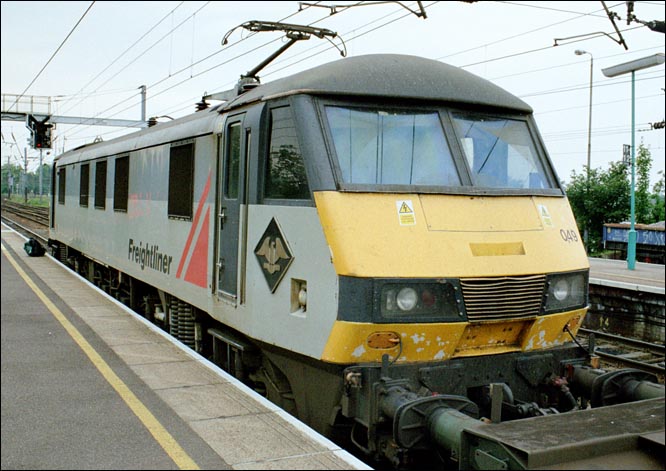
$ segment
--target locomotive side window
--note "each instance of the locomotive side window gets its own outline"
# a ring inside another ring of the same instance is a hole
[[[65,204],[65,198],[66,176],[66,169],[67,168],[63,167],[58,170],[58,204]]]
[[[117,157],[115,161],[114,186],[114,211],[122,211],[126,212],[128,207],[129,174],[129,156]]]
[[[241,123],[234,123],[228,127],[228,151],[227,163],[225,171],[225,196],[230,199],[238,199],[239,189],[240,155],[241,149]]]
[[[95,200],[94,204],[96,209],[105,209],[106,197],[107,164],[107,161],[101,161],[96,163],[95,172]]]
[[[270,117],[270,140],[268,157],[266,161],[264,194],[265,198],[286,199],[310,199],[310,193],[303,160],[297,138],[295,125],[289,107],[271,108]]]
[[[193,192],[194,162],[194,142],[182,145],[174,146],[170,150],[169,173],[168,206],[168,217],[192,220]]]
[[[497,188],[539,189],[552,188],[538,155],[525,121],[508,119],[502,117],[474,116],[453,112],[452,117],[455,129],[472,174],[472,180],[475,186]]]
[[[455,166],[438,114],[434,112],[423,113],[387,111],[372,109],[354,109],[336,106],[326,106],[326,112],[344,183],[459,186],[461,181]]]
[[[79,202],[80,206],[84,207],[88,207],[89,191],[89,184],[90,164],[81,164],[80,183],[80,198]]]

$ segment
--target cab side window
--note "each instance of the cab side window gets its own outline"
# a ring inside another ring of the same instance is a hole
[[[270,135],[268,155],[266,161],[265,176],[264,197],[271,199],[310,199],[310,193],[303,160],[297,138],[295,125],[288,106],[270,109]]]

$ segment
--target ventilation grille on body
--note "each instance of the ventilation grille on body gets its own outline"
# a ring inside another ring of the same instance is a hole
[[[468,320],[473,321],[504,320],[534,317],[539,314],[542,303],[545,280],[545,275],[533,275],[531,276],[487,278],[479,278],[461,279],[461,284]]]

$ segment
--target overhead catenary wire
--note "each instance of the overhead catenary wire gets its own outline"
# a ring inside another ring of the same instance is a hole
[[[520,98],[534,97],[557,93],[569,92],[579,90],[587,89],[588,85],[582,84],[562,88],[540,91],[520,96]],[[203,71],[196,75],[194,77],[205,74],[218,67],[226,64],[249,52],[253,52],[264,47],[269,44],[276,41],[275,39],[253,49],[244,52],[238,56],[233,57],[208,69]],[[192,77],[190,77],[167,88],[151,96],[153,98],[162,94],[184,83]],[[619,83],[628,83],[627,79],[621,79],[610,82],[597,85],[597,87],[603,87],[616,85]],[[646,77],[637,79],[636,81],[650,80],[657,78],[663,78],[664,74],[657,77]],[[130,106],[119,111],[115,114],[121,113],[134,107],[139,103],[133,103]],[[177,110],[172,109],[164,112],[171,114],[177,111],[181,111],[181,109]],[[641,75],[653,74],[656,72],[654,71],[646,71]],[[133,95],[122,102],[123,103],[130,100],[135,97]],[[550,112],[549,110],[543,111],[543,110],[538,113],[543,114]],[[312,55],[296,62],[297,63],[312,57]],[[277,70],[280,70],[296,64],[294,63]],[[629,101],[625,99],[626,100],[618,100],[614,102]],[[114,108],[112,106],[101,113]],[[361,35],[349,39],[355,39]],[[184,109],[192,105],[188,105],[182,109]],[[275,74],[276,71],[270,72]],[[595,106],[600,105],[598,102]],[[564,108],[557,111],[565,110]],[[108,136],[109,133],[103,134]],[[112,131],[116,133],[120,131]],[[187,102],[190,103],[191,99]],[[572,108],[565,108],[568,109],[574,109]],[[118,106],[118,104],[113,106]],[[197,97],[192,98],[196,99]]]
[[[587,105],[582,105],[578,106],[562,108],[548,110],[540,110],[534,113],[537,115],[542,115],[550,113],[554,113],[573,110],[573,109],[586,108],[589,106]],[[626,99],[621,99],[603,102],[598,102],[593,105],[596,107],[611,104],[619,103],[624,102],[629,102],[632,100],[629,98],[624,98]],[[663,99],[663,95],[657,94],[648,95],[636,97],[636,101],[637,101],[659,97]]]
[[[347,42],[351,42],[352,40],[357,39],[378,29],[386,26],[394,22],[411,15],[411,13],[406,13],[400,17],[387,22],[372,29],[348,39]],[[200,76],[213,70],[216,68],[226,64],[239,57],[236,57],[217,64],[197,74],[191,76],[190,78],[194,78]],[[275,73],[311,58],[317,54],[313,54],[298,61],[290,63],[290,64],[281,68],[264,74],[264,77]],[[517,54],[488,60],[480,62],[478,63],[485,63],[489,61],[497,60],[538,51],[540,50],[547,49],[554,46],[550,46],[529,51],[525,51]],[[188,80],[184,80],[157,93],[150,94],[149,100],[186,82]],[[176,74],[188,69],[192,66],[191,65],[176,72],[176,73],[162,79],[152,84],[149,88],[151,88],[161,83],[162,83]],[[98,116],[105,112],[109,111],[132,99],[130,96],[129,98],[103,111],[95,116]],[[112,117],[135,106],[138,102],[115,113]],[[579,16],[577,18],[593,14],[597,11],[590,13],[585,13],[581,14],[575,11]],[[462,66],[463,68],[473,66],[478,64],[469,64]],[[198,63],[216,54],[212,54],[197,62]],[[522,34],[527,34],[537,30],[531,30]],[[433,2],[426,7],[427,8],[438,2]],[[255,51],[260,48],[256,48],[249,52]],[[562,23],[563,22],[558,22],[554,25]],[[320,21],[326,18],[322,18]],[[564,21],[570,21],[570,19]],[[511,37],[517,37],[515,35]]]
[[[199,77],[204,75],[210,72],[216,68],[229,63],[239,57],[236,56],[221,63],[208,68],[196,74],[190,74],[192,78]],[[159,96],[181,85],[186,82],[186,79],[175,84],[171,85],[165,89],[159,91],[155,94],[149,94],[149,100],[157,96]],[[190,70],[191,72],[193,66],[197,65],[214,56],[220,53],[225,51],[227,49],[223,49],[207,56],[203,58],[196,62],[191,63],[191,64],[181,70]],[[291,66],[308,59],[315,54],[307,56],[308,57],[297,62],[294,62],[288,65],[284,65],[280,68],[270,70],[265,76],[276,73]],[[156,82],[151,85],[153,87],[160,85],[168,80],[175,77],[180,71],[176,71],[168,76],[163,78]],[[380,26],[370,31],[367,31],[353,38],[354,39],[361,36],[366,35],[373,31],[382,27]],[[127,103],[136,97],[133,96],[123,100],[122,104]],[[293,57],[288,58],[290,59],[285,59],[285,61],[293,61]],[[171,114],[172,108],[163,112],[168,112]],[[317,44],[315,47],[319,48],[323,45]],[[118,112],[119,113],[126,110],[132,108],[130,107]],[[387,22],[384,26],[389,24],[392,22]],[[116,133],[120,131],[114,131],[111,133]],[[587,14],[582,14],[579,16],[584,16]],[[303,51],[303,55],[308,51]],[[279,65],[277,61],[276,61],[275,65]],[[535,95],[536,96],[539,92],[536,92]],[[199,96],[193,98],[199,98]],[[162,112],[157,114],[163,114]],[[137,100],[137,104],[139,103]],[[98,116],[102,114],[100,113]]]
[[[249,52],[253,52],[281,39],[278,38],[267,42],[248,51],[245,51],[235,56],[201,72],[193,75],[165,89],[150,95],[149,99],[153,99],[158,96],[192,79],[205,74],[217,68],[241,57],[245,55]],[[147,88],[151,89],[156,86],[164,82],[202,62],[236,45],[257,33],[253,33],[224,49],[215,52],[192,64],[188,65],[148,86]],[[135,96],[132,96],[96,114],[94,119],[105,113],[131,100]],[[110,116],[113,117],[136,106],[139,102],[136,102]],[[69,130],[71,136],[81,131],[71,133],[71,130],[86,123],[82,123],[75,126]],[[279,21],[283,21],[297,14],[297,12],[287,16]],[[158,114],[170,114],[174,111],[159,112]],[[204,7],[202,7],[187,19],[192,17]],[[181,22],[176,28],[185,23]]]
[[[153,99],[158,96],[186,82],[191,79],[205,74],[232,61],[241,57],[249,52],[253,52],[275,42],[280,41],[281,37],[269,41],[248,51],[246,51],[234,57],[230,58],[184,80],[158,92],[150,95],[149,99]],[[368,33],[401,19],[412,15],[412,13],[407,13],[397,18],[387,22],[377,27],[356,36],[351,39],[356,39],[363,36]],[[274,73],[310,58],[323,52],[324,51],[310,55],[310,56],[277,70],[262,75],[267,76]],[[98,116],[115,108],[121,104],[133,99],[130,96],[129,98],[108,108],[96,115]],[[136,106],[138,101],[110,116],[112,117]],[[175,74],[160,80],[149,87],[149,89],[161,83],[175,75]],[[310,23],[310,25],[315,24],[327,18],[328,16],[316,21]],[[283,21],[300,12],[297,12],[278,21]],[[179,73],[190,68],[190,65],[176,72]],[[375,20],[366,24],[366,26],[377,21]],[[173,113],[173,109],[165,112],[169,113]],[[433,2],[429,5],[432,5],[439,2]],[[330,45],[327,50],[333,47]],[[343,10],[348,10],[348,7]],[[383,18],[390,15],[385,15]],[[214,54],[207,57],[212,57]],[[253,35],[249,35],[248,38]]]
[[[412,16],[411,11],[371,29],[363,32],[355,36],[348,38],[346,42],[351,42],[365,35],[403,19]],[[323,52],[314,53],[301,59],[288,64],[283,67],[264,74],[264,76],[268,76],[286,69],[313,57]],[[382,20],[401,11],[397,9],[397,11],[367,23],[361,27],[368,26]],[[426,9],[439,2],[433,2],[425,6]],[[325,50],[332,49],[332,46],[327,46]],[[311,50],[316,48],[316,46],[310,49]]]
[[[185,70],[190,69],[194,65],[203,61],[218,53],[217,52],[206,57],[194,64],[190,64],[190,65],[180,70],[175,73],[168,76],[152,84],[149,88],[152,88],[157,85],[161,83],[175,75]],[[213,69],[225,64],[231,60],[228,60],[207,69],[200,73],[195,75],[191,75],[190,79],[191,78],[202,75],[213,70]],[[96,117],[99,116],[103,113],[109,111],[132,99],[132,97],[129,97],[121,102],[97,114]],[[156,94],[151,94],[150,98],[154,98],[156,96],[176,87],[177,86],[187,81],[188,80],[184,80]],[[355,37],[354,39],[369,33],[392,22],[402,18],[402,17],[395,20],[383,24],[378,27],[364,33]],[[115,116],[118,114],[130,108],[126,108],[111,116]],[[293,16],[299,12],[297,12],[287,17],[288,18]],[[403,15],[403,17],[411,15],[411,13],[407,13],[406,15]],[[438,2],[434,2],[429,5],[431,5]],[[344,8],[347,9],[351,7],[351,6]],[[295,64],[293,62],[290,66]],[[326,18],[322,18],[320,21]],[[279,21],[284,21],[283,19]],[[308,56],[309,58],[313,56]],[[302,62],[302,60],[297,62]],[[275,73],[275,71],[270,73]],[[236,58],[230,59],[232,60]]]
[[[517,96],[521,99],[529,97],[540,96],[565,92],[568,92],[588,89],[589,85],[581,85],[578,84],[549,90],[545,90]],[[611,81],[595,84],[596,89],[597,88],[609,86],[613,86],[624,83],[631,83],[631,79],[627,79],[623,80],[619,80]],[[653,77],[646,77],[642,75],[641,78],[634,80],[637,81],[643,81],[664,78],[663,70],[660,75]],[[659,71],[648,71],[643,75],[659,73]]]
[[[547,25],[548,26],[542,26],[507,37],[477,46],[461,51],[436,58],[438,60],[447,59],[451,57],[487,47],[496,45],[502,42],[521,37],[536,32],[540,32],[546,29],[579,19],[586,16],[593,16],[595,12],[602,11],[602,9],[596,10],[590,13],[585,13],[575,12],[568,10],[564,10],[553,8],[549,8],[541,6],[531,6],[535,8],[551,10],[575,14],[578,16]],[[515,2],[498,2],[501,3],[523,6],[528,6],[514,3]]]
[[[181,6],[183,5],[184,1],[182,1],[174,8],[155,24],[130,46],[119,55],[107,66],[92,79],[82,87],[79,91],[72,95],[70,99],[72,99],[76,97],[92,83],[124,56],[142,40],[171,15]],[[60,112],[64,113],[73,108],[77,104],[86,99],[99,90],[99,88],[88,94],[78,102],[66,109]],[[121,71],[126,69],[124,67]]]
[[[184,24],[197,13],[210,4],[210,0],[202,6],[191,15],[174,27],[168,32],[141,53],[130,62],[108,79],[101,85],[95,90],[98,90],[103,86],[135,62],[176,30]],[[107,109],[95,115],[91,120],[98,117],[103,113],[110,109]],[[85,124],[86,122],[75,125],[72,129]],[[113,110],[113,107],[109,108]],[[168,16],[174,11],[169,14]]]
[[[58,53],[76,29],[83,19],[87,14],[95,3],[93,0],[86,10],[65,38],[58,47],[35,77],[29,84],[22,93],[18,96],[13,104],[9,107],[7,111],[11,111],[11,110],[19,101],[25,94],[35,82],[50,63]]]
[[[204,73],[209,72],[223,65],[225,65],[235,58],[233,58],[217,64],[206,70],[202,72]],[[181,111],[192,105],[191,104],[192,100],[199,98],[197,97],[192,97],[187,101],[182,103],[188,103],[187,107],[180,108],[176,110],[164,111],[173,113],[176,112]],[[299,53],[293,54],[295,55],[291,57],[296,57],[305,53],[310,50],[318,48],[322,46],[327,46],[323,43],[319,43],[311,48],[306,50]],[[218,89],[215,90],[211,93],[215,93],[223,91],[234,84],[236,82],[229,82]],[[324,20],[329,17],[324,17],[312,22],[307,25],[311,26],[320,22]],[[272,40],[271,40],[266,43],[262,46],[271,44],[281,40],[281,38],[277,38]],[[273,65],[278,65],[286,60],[284,59],[282,60],[276,60]],[[293,14],[278,21],[282,22],[299,12]],[[221,50],[208,56],[204,60],[223,51]],[[241,39],[242,41],[258,33],[252,33],[245,38]],[[342,8],[340,11],[346,10],[352,7],[354,5]],[[263,78],[264,77],[269,75],[275,72],[270,72],[266,74],[262,74]],[[366,24],[371,24],[380,20],[378,19]],[[249,52],[257,50],[256,48]],[[331,49],[330,45],[327,49]],[[432,3],[438,3],[437,1]],[[315,3],[320,3],[319,1]],[[201,60],[200,62],[204,59]],[[155,85],[157,84],[152,84]]]
[[[519,72],[498,76],[490,77],[489,80],[494,81],[498,81],[502,79],[534,73],[547,71],[564,67],[575,65],[579,65],[581,61],[573,61],[568,63],[549,66],[536,69],[526,70]],[[619,56],[623,56],[627,53],[623,53],[619,54],[615,54],[597,57],[597,60],[601,60]],[[654,47],[638,49],[633,51],[634,53],[657,49],[661,50],[664,49],[660,46],[658,47]]]

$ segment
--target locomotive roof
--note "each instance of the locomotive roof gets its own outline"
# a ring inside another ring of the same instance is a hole
[[[439,61],[409,55],[387,54],[374,54],[351,57],[318,66],[275,81],[260,85],[236,98],[223,106],[225,110],[274,96],[307,93],[322,95],[368,96],[394,97],[404,99],[418,99],[451,102],[459,102],[510,109],[529,113],[533,110],[528,104],[491,82],[464,70]]]

